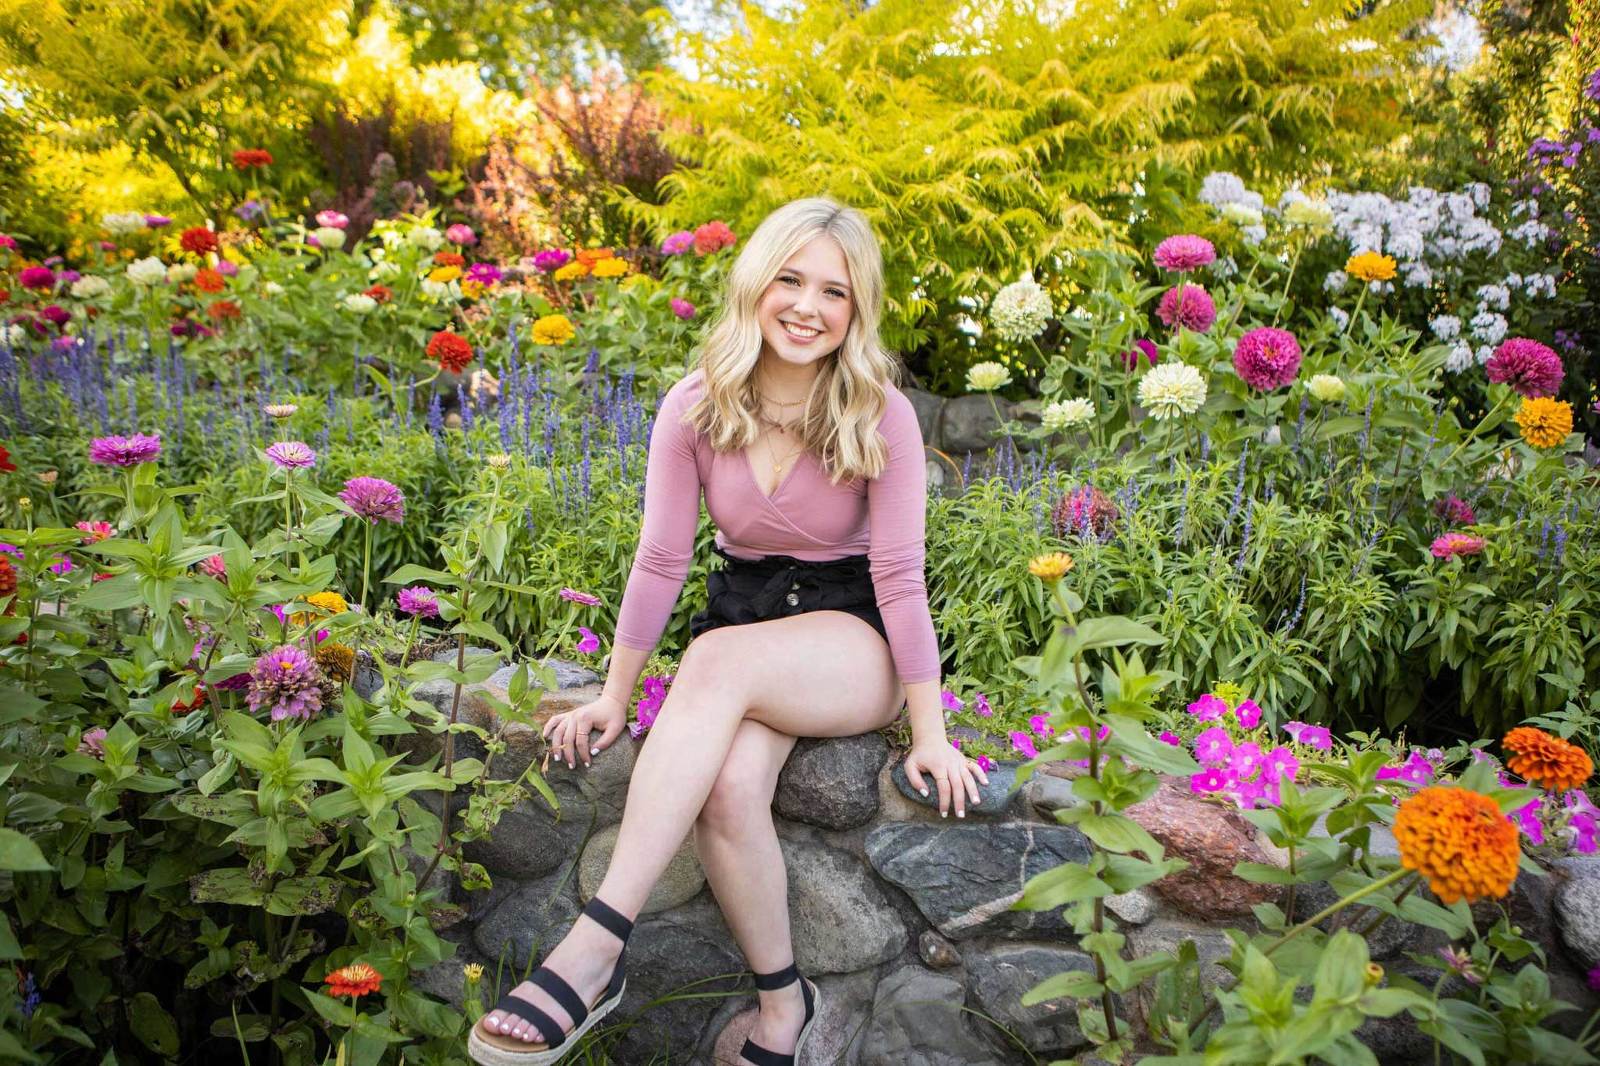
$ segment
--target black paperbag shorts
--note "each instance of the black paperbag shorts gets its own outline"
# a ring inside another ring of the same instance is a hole
[[[783,555],[768,555],[756,560],[739,559],[713,544],[713,550],[727,562],[723,568],[711,571],[707,577],[708,607],[690,618],[690,631],[693,637],[722,626],[746,624],[821,610],[837,610],[854,615],[871,625],[887,641],[887,631],[877,604],[866,554],[814,562]]]

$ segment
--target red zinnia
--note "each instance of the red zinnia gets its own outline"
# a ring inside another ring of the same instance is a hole
[[[183,250],[199,255],[217,251],[219,247],[218,235],[208,227],[191,227],[181,232],[180,239],[180,245]]]
[[[393,295],[393,290],[383,284],[375,284],[362,293],[379,304],[384,304],[390,301]]]
[[[694,232],[694,248],[699,255],[709,255],[723,248],[732,246],[737,241],[736,234],[721,220],[713,220],[696,228]]]
[[[245,170],[263,167],[270,165],[274,162],[273,157],[268,150],[257,148],[235,150],[232,154],[232,160],[235,167],[240,170]]]
[[[198,683],[193,686],[193,696],[188,700],[175,700],[171,706],[171,712],[175,715],[185,714],[203,706],[206,700],[204,684]]]
[[[211,303],[206,309],[207,315],[214,321],[220,322],[239,318],[241,314],[241,308],[236,302],[229,300],[221,300]]]
[[[219,271],[211,268],[203,268],[196,272],[192,282],[196,289],[209,293],[221,292],[225,286],[225,279]]]
[[[353,963],[330,973],[323,978],[329,994],[337,998],[347,997],[360,997],[380,989],[382,977],[373,967],[365,963]]]
[[[4,446],[0,444],[0,472],[15,472],[18,468],[11,462],[8,449]]]
[[[438,362],[442,369],[459,374],[473,361],[472,345],[464,338],[448,330],[442,330],[435,333],[426,348],[426,354]]]
[[[448,251],[441,251],[434,254],[432,260],[435,265],[465,267],[465,258],[461,254]]]

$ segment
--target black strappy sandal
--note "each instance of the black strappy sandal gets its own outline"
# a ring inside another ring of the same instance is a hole
[[[589,1006],[564,979],[541,965],[529,978],[529,982],[547,992],[573,1020],[574,1028],[567,1031],[544,1011],[525,1000],[508,993],[495,1005],[494,1010],[514,1015],[531,1023],[545,1044],[541,1047],[507,1034],[486,1032],[481,1021],[471,1029],[468,1047],[470,1059],[484,1066],[548,1066],[559,1061],[572,1049],[565,1045],[582,1037],[620,1003],[625,991],[625,950],[634,923],[596,897],[586,904],[582,912],[624,943],[608,986],[594,1005]]]
[[[739,1054],[755,1066],[794,1066],[817,1016],[817,1005],[820,1000],[820,992],[814,992],[812,984],[801,976],[796,964],[791,963],[787,968],[773,973],[754,975],[756,987],[760,990],[769,991],[783,988],[800,980],[806,1014],[804,1024],[797,1038],[794,1054],[782,1054],[768,1050],[747,1038]]]

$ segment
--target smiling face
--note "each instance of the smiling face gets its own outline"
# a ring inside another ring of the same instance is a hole
[[[840,246],[832,239],[818,236],[787,259],[758,302],[757,317],[763,340],[763,358],[773,358],[794,367],[811,365],[838,349],[844,340],[853,315],[854,300],[846,258]]]

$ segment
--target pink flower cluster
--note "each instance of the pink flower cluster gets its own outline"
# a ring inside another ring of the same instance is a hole
[[[629,728],[630,735],[635,739],[642,737],[654,723],[667,693],[667,688],[676,675],[669,675],[664,677],[651,675],[643,679],[643,695],[635,706],[636,720]]]
[[[1235,346],[1234,367],[1240,378],[1251,388],[1265,392],[1286,386],[1293,382],[1301,365],[1302,353],[1297,340],[1290,331],[1270,327],[1258,327],[1243,334]]]
[[[1282,728],[1295,742],[1320,751],[1332,751],[1332,732],[1325,726],[1318,726],[1296,721],[1285,723]]]
[[[1430,551],[1436,558],[1447,559],[1479,554],[1484,550],[1486,543],[1484,538],[1463,533],[1451,531],[1437,538],[1431,544]]]
[[[1474,510],[1470,504],[1452,493],[1434,503],[1434,514],[1452,525],[1474,525],[1477,521]]]
[[[1376,778],[1380,781],[1397,781],[1413,789],[1425,787],[1431,784],[1438,768],[1436,763],[1423,753],[1414,751],[1406,761],[1400,765],[1384,767],[1377,771]]]
[[[1180,284],[1165,292],[1158,303],[1157,316],[1164,324],[1173,329],[1186,328],[1194,332],[1201,333],[1208,331],[1216,320],[1215,303],[1203,287],[1189,284]]]
[[[1252,809],[1263,804],[1275,806],[1280,802],[1282,782],[1296,780],[1299,761],[1288,746],[1277,746],[1266,752],[1254,741],[1243,741],[1236,744],[1224,726],[1214,726],[1202,732],[1195,738],[1193,750],[1196,759],[1205,769],[1191,776],[1190,789],[1195,794],[1221,793],[1229,795],[1241,808]]]
[[[1160,242],[1154,252],[1154,260],[1157,266],[1169,272],[1188,272],[1205,266],[1216,260],[1215,248],[1210,241],[1197,235],[1185,234],[1168,237]]]
[[[1564,377],[1564,367],[1558,354],[1548,346],[1527,338],[1513,337],[1505,340],[1498,346],[1485,365],[1486,374],[1491,382],[1506,383],[1515,391],[1525,397],[1552,397],[1558,391]]]
[[[1231,708],[1225,700],[1215,694],[1207,693],[1188,705],[1187,712],[1201,722],[1224,720],[1228,714],[1233,714],[1240,727],[1247,730],[1254,729],[1259,725],[1262,715],[1262,709],[1252,699],[1244,699],[1235,707]]]

